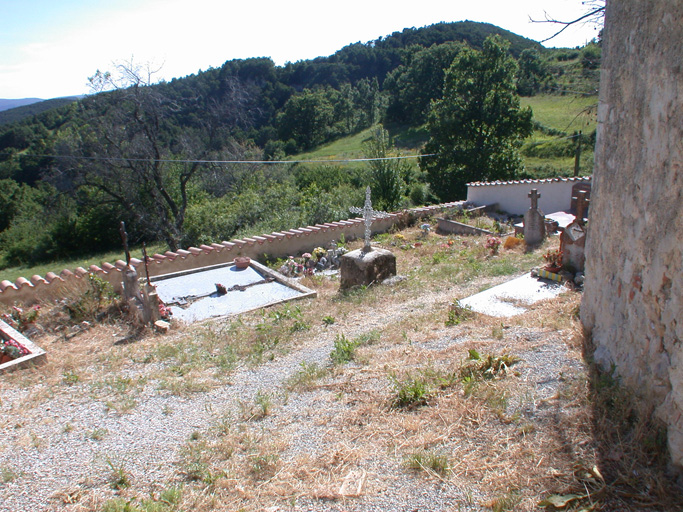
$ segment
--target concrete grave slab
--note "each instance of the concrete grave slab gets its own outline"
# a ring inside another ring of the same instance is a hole
[[[562,284],[532,277],[530,273],[474,295],[460,301],[461,305],[470,307],[473,311],[495,317],[511,317],[526,312],[526,307],[538,301],[555,297],[567,290]]]
[[[159,297],[171,310],[174,318],[186,323],[191,323],[211,318],[223,317],[237,314],[273,305],[290,300],[317,296],[316,292],[252,260],[248,268],[238,269],[233,262],[194,270],[161,276],[152,279],[152,283],[156,286]],[[220,295],[215,288],[218,282],[227,289],[227,293]]]

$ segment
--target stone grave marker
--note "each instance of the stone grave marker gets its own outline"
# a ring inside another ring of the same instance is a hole
[[[363,208],[353,207],[349,209],[353,213],[358,213],[363,216],[365,227],[365,239],[363,248],[343,254],[340,259],[340,271],[341,277],[340,286],[341,290],[361,285],[368,285],[374,282],[380,282],[396,274],[396,258],[394,254],[387,250],[379,248],[371,248],[371,225],[374,219],[389,217],[387,213],[373,210],[371,200],[371,188],[367,186],[365,204]]]
[[[562,252],[562,259],[563,267],[576,272],[583,272],[585,265],[585,256],[586,228],[584,220],[588,205],[587,194],[585,190],[580,190],[576,199],[576,219],[565,228],[560,237],[560,248]]]
[[[531,246],[540,244],[544,239],[546,234],[545,227],[545,217],[543,213],[538,207],[538,200],[541,196],[537,189],[532,189],[528,195],[531,200],[531,206],[524,216],[524,225],[523,229],[525,241],[526,244]]]

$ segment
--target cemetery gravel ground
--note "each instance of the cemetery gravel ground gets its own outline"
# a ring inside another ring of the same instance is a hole
[[[318,290],[319,298],[192,326],[176,326],[168,335],[131,333],[121,321],[103,324],[68,339],[54,328],[59,319],[43,315],[42,334],[36,338],[50,353],[46,366],[3,375],[0,385],[0,511],[336,510],[340,511],[535,510],[542,498],[597,483],[589,477],[598,457],[588,397],[589,379],[575,317],[581,295],[571,290],[554,300],[535,304],[523,315],[507,319],[452,314],[446,327],[450,303],[538,265],[545,246],[530,254],[505,250],[492,258],[483,247],[485,239],[458,239],[452,247],[443,245],[447,238],[432,234],[421,247],[402,249],[398,246],[418,239],[418,229],[404,231],[405,241],[387,234],[379,241],[397,253],[400,281],[340,295],[335,278],[306,278],[306,285]],[[470,350],[499,358],[506,353],[520,360],[487,379],[461,377]],[[394,407],[398,391],[417,391],[421,382],[424,393],[414,406]],[[330,353],[346,339],[348,362],[332,362]],[[576,471],[589,471],[581,480]]]

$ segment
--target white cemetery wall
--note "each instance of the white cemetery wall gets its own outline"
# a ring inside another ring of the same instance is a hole
[[[622,0],[607,3],[603,47],[595,165],[586,249],[586,271],[585,290],[581,308],[581,319],[596,348],[594,358],[607,369],[614,364],[622,382],[641,396],[643,409],[650,407],[667,424],[669,447],[674,463],[683,468],[683,287],[683,168],[683,67],[683,32],[679,21],[683,18],[683,2],[653,2],[649,0]]]
[[[578,182],[586,182],[590,183],[591,177],[559,178],[532,180],[525,180],[502,182],[477,182],[468,184],[467,202],[480,206],[498,203],[498,209],[516,215],[522,215],[528,210],[530,205],[528,196],[529,190],[536,188],[541,195],[538,204],[539,208],[546,214],[562,211],[569,211],[571,205],[572,187]]]

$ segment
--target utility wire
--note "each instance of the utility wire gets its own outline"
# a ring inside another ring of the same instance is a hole
[[[120,157],[97,157],[77,156],[38,154],[20,154],[4,153],[3,156],[34,157],[46,158],[67,159],[92,160],[99,161],[144,162],[179,163],[221,164],[283,164],[306,163],[343,163],[362,162],[381,161],[411,159],[434,156],[436,154],[412,155],[392,157],[370,158],[342,159],[308,160],[187,160],[165,159],[126,158]]]

